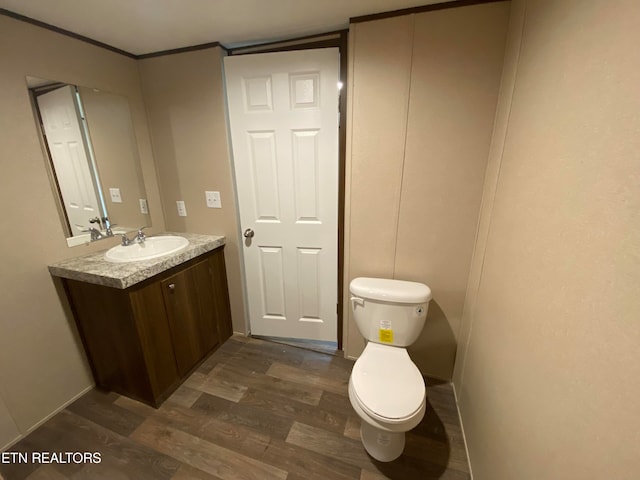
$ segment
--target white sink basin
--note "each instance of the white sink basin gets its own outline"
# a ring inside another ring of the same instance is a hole
[[[108,250],[105,254],[105,259],[111,262],[122,263],[149,260],[178,252],[187,246],[189,242],[186,238],[178,236],[159,236],[147,238],[142,244],[136,243],[126,246],[116,246]]]

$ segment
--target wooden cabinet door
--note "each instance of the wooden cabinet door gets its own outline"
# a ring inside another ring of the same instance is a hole
[[[214,289],[211,276],[209,262],[205,260],[161,281],[162,291],[168,319],[172,335],[176,360],[180,376],[186,375],[213,347],[219,343],[219,335],[216,322],[216,310],[213,295]]]
[[[161,397],[179,381],[179,376],[175,358],[171,332],[166,315],[163,303],[162,289],[160,282],[155,282],[141,289],[132,291],[129,296],[138,332],[138,336],[145,361],[144,363],[152,391],[152,398],[146,399],[156,406],[158,405],[157,399]],[[137,368],[142,369],[142,363]]]

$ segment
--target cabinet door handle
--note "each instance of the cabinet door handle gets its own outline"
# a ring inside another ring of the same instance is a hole
[[[168,289],[172,291],[175,289],[175,285],[176,284],[172,283],[168,285]]]

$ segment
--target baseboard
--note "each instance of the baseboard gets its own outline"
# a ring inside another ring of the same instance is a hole
[[[54,416],[63,410],[69,405],[84,395],[91,390],[95,388],[95,385],[92,384],[83,390],[38,422],[29,428],[26,432],[22,433],[17,437],[2,447],[0,449],[0,453],[10,448],[28,435],[46,422]]]
[[[460,410],[458,401],[458,397],[455,384],[452,381],[451,383],[454,395],[455,402],[461,429],[463,441],[465,448],[469,470],[471,480],[473,480],[473,473],[470,458],[468,446],[465,431],[463,422]]]

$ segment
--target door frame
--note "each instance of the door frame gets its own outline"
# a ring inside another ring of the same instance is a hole
[[[339,76],[342,86],[340,90],[338,106],[339,111],[338,148],[338,193],[337,272],[337,344],[338,350],[343,350],[343,311],[344,265],[345,261],[344,254],[345,187],[347,103],[348,69],[348,30],[340,30],[324,34],[300,37],[283,41],[273,42],[257,45],[226,49],[229,56],[324,48],[338,48],[340,57],[339,62]]]

